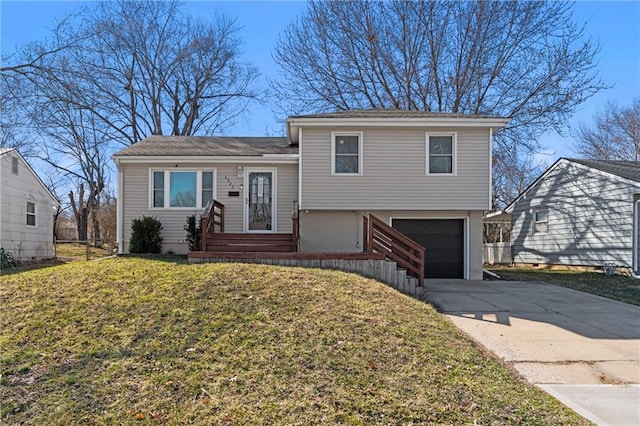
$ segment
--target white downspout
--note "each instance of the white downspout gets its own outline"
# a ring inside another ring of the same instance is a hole
[[[492,157],[493,153],[492,147],[493,139],[493,129],[489,127],[489,192],[489,201],[488,199],[489,207],[490,212],[493,208],[492,200],[493,194],[493,170],[492,172],[493,161]]]
[[[118,245],[118,254],[123,254],[124,244],[124,230],[123,217],[124,201],[123,194],[124,178],[122,170],[121,171],[120,160],[115,160],[118,172],[117,191],[117,222],[116,237]]]
[[[638,235],[639,227],[638,220],[640,215],[639,214],[640,199],[635,201],[634,206],[634,211],[633,230],[632,239],[633,237],[632,246],[633,253],[632,264],[631,277],[635,279],[640,279],[640,275],[636,275],[636,271],[638,268]]]

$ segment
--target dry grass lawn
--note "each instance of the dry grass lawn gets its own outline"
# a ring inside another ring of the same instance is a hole
[[[516,281],[540,281],[569,288],[636,305],[640,305],[640,280],[634,279],[628,276],[620,275],[608,276],[602,273],[593,272],[535,269],[501,267],[503,268],[491,268],[490,270],[500,275],[502,279]]]
[[[56,258],[67,261],[87,260],[87,249],[86,245],[78,243],[58,243],[56,246]],[[109,244],[101,248],[97,248],[90,245],[88,250],[89,260],[105,257],[112,255],[109,249]]]
[[[0,299],[2,310],[0,337],[2,379],[1,388],[2,424],[199,424],[206,425],[323,424],[371,425],[376,424],[497,424],[584,424],[588,423],[541,390],[527,384],[499,361],[487,355],[427,304],[414,300],[370,279],[335,271],[237,264],[188,265],[179,260],[116,258],[93,262],[78,262],[1,276]]]

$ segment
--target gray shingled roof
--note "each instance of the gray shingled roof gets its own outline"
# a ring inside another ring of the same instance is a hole
[[[595,160],[567,159],[570,161],[575,162],[580,164],[625,178],[639,182],[640,182],[640,162],[628,161],[615,161]]]
[[[212,137],[190,136],[151,136],[114,154],[118,157],[133,156],[261,156],[265,154],[298,154],[298,146],[288,144],[287,138],[281,137]]]
[[[379,118],[505,118],[503,117],[484,115],[477,115],[437,112],[422,111],[414,110],[386,109],[359,109],[355,110],[338,111],[334,112],[292,116],[288,118]]]

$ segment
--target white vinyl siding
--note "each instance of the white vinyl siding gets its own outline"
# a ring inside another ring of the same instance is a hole
[[[152,195],[150,191],[153,174],[148,170],[163,171],[167,170],[166,165],[153,163],[154,164],[121,164],[123,187],[122,203],[123,219],[122,225],[124,242],[123,253],[128,253],[132,220],[143,215],[155,217],[163,224],[163,252],[170,250],[176,253],[187,253],[185,226],[187,217],[194,214],[199,217],[204,211],[204,207],[188,208],[151,208]],[[225,164],[185,163],[178,166],[182,170],[215,170],[214,176],[215,199],[225,204],[225,232],[236,233],[243,233],[244,197],[244,177],[238,177],[238,167],[259,167],[254,165],[233,163]],[[291,218],[292,205],[298,194],[298,171],[297,164],[265,164],[264,168],[277,168],[277,232],[287,233],[292,231]],[[239,192],[239,196],[233,196],[229,193]]]
[[[488,210],[490,189],[490,142],[489,129],[483,128],[450,129],[438,128],[436,133],[456,134],[456,175],[425,175],[426,148],[425,134],[435,130],[424,128],[382,128],[370,129],[348,128],[341,130],[308,127],[301,130],[301,209],[338,210],[372,210],[376,209],[423,210]],[[365,174],[363,179],[355,179],[351,176],[332,175],[331,153],[332,133],[362,132],[363,147],[362,168]]]
[[[54,254],[53,233],[53,215],[58,204],[46,188],[18,154],[10,153],[0,156],[0,246],[10,253],[19,260],[32,260],[52,258]],[[18,162],[19,175],[13,174],[15,161]]]
[[[529,190],[514,206],[512,214],[512,250],[515,263],[580,265],[601,267],[604,263],[611,262],[621,266],[632,266],[633,205],[634,195],[640,192],[640,184],[591,169],[575,163],[565,162],[559,164],[545,177]],[[547,211],[547,233],[534,233],[535,227],[536,211]]]

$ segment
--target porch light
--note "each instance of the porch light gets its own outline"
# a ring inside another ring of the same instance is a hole
[[[238,166],[237,171],[237,176],[239,177],[243,177],[244,173],[244,170],[242,166]]]

